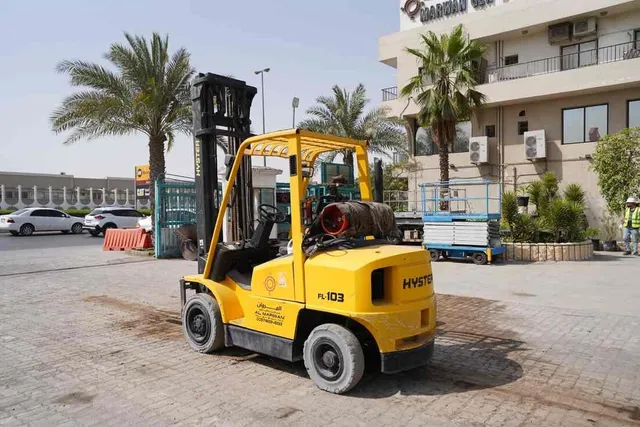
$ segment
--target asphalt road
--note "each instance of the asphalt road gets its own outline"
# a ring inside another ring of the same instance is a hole
[[[38,233],[28,237],[20,236],[12,236],[8,233],[0,233],[0,251],[16,251],[30,249],[41,249],[86,246],[100,246],[103,242],[103,237],[93,237],[86,233],[75,235],[70,234],[66,235],[59,232],[51,233]]]

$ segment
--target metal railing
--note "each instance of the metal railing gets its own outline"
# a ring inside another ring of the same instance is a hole
[[[502,187],[500,183],[482,179],[458,179],[447,182],[430,182],[419,185],[421,194],[422,211],[424,215],[433,217],[442,216],[454,216],[465,217],[469,219],[500,219],[502,196]]]
[[[608,46],[586,51],[558,56],[524,63],[487,69],[480,75],[480,81],[485,84],[524,78],[533,76],[553,73],[596,65],[621,61],[636,58],[640,58],[640,42],[627,42],[625,43]]]
[[[398,99],[398,90],[397,86],[393,86],[395,87],[391,87],[382,89],[382,101],[390,101]]]
[[[421,204],[418,197],[418,190],[410,191],[398,191],[390,190],[383,192],[383,203],[389,205],[396,214],[404,213],[405,214],[421,215],[422,213]]]

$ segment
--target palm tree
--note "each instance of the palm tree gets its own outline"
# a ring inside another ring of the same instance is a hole
[[[305,112],[312,117],[299,122],[298,127],[312,131],[360,140],[367,140],[369,144],[369,150],[373,153],[384,153],[391,150],[404,150],[406,145],[406,136],[398,119],[388,117],[389,110],[385,108],[374,108],[365,113],[365,108],[369,101],[366,96],[366,91],[363,84],[359,84],[352,93],[336,85],[332,87],[332,96],[321,96],[316,99],[317,105],[311,107]],[[353,167],[353,150],[343,151],[344,163]],[[324,157],[323,161],[333,161],[337,152]]]
[[[143,37],[125,34],[126,44],[113,43],[103,57],[112,64],[112,70],[97,64],[78,60],[64,60],[57,65],[57,72],[69,74],[71,86],[83,88],[64,99],[61,106],[52,113],[51,122],[54,133],[71,131],[64,144],[108,136],[118,136],[141,133],[148,138],[150,172],[152,182],[165,174],[165,151],[172,148],[177,133],[191,133],[192,117],[189,84],[194,72],[190,64],[190,54],[182,47],[170,55],[168,37],[153,33],[152,38],[149,42]],[[151,185],[150,198],[152,212],[154,208],[154,185]]]
[[[421,127],[430,127],[433,140],[438,148],[440,163],[440,178],[442,182],[449,182],[449,148],[456,140],[456,123],[469,120],[475,110],[484,104],[485,98],[483,94],[475,90],[479,77],[475,64],[479,64],[485,52],[485,47],[477,42],[468,40],[461,25],[448,34],[437,35],[431,31],[421,36],[421,49],[407,48],[407,52],[416,57],[419,69],[418,74],[410,79],[408,84],[401,89],[402,97],[413,97],[419,108],[417,120]]]

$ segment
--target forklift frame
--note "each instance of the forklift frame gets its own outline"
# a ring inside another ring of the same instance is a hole
[[[234,183],[239,170],[245,157],[256,156],[277,157],[289,159],[291,214],[292,221],[291,228],[293,244],[294,272],[296,279],[296,300],[302,300],[304,293],[304,264],[306,256],[302,250],[303,231],[301,202],[302,202],[311,178],[310,173],[307,177],[303,172],[303,168],[312,168],[315,162],[322,153],[339,150],[355,149],[359,178],[361,201],[371,201],[372,194],[369,178],[367,151],[367,142],[312,132],[300,129],[292,129],[250,137],[240,144],[237,155],[233,160],[232,168],[227,173],[229,183]],[[220,238],[224,221],[225,212],[230,202],[233,185],[228,185],[225,189],[217,217],[203,274],[206,279],[210,278],[216,253],[216,246]]]

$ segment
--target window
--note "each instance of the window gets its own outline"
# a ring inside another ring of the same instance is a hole
[[[597,41],[587,42],[561,47],[562,65],[562,70],[567,70],[592,65],[597,64],[598,58]]]
[[[50,217],[63,218],[67,216],[62,212],[57,210],[49,210],[48,213]]]
[[[485,136],[489,137],[490,138],[494,138],[495,136],[496,126],[494,125],[487,125],[489,126],[485,126]]]
[[[596,142],[603,136],[608,134],[608,104],[568,109],[564,109],[562,118],[563,124],[563,144],[567,144],[589,142]]]
[[[47,210],[34,210],[31,214],[30,216],[33,217],[49,217],[49,214]]]
[[[115,216],[130,217],[142,217],[143,215],[137,211],[135,210],[116,210],[112,212]]]
[[[504,58],[504,65],[507,66],[518,64],[519,60],[518,55],[511,55]]]
[[[529,128],[528,127],[528,121],[521,121],[519,122],[518,123],[518,135],[524,135],[525,132],[528,132]]]
[[[640,127],[640,100],[633,100],[628,102],[627,109],[627,127],[631,128],[636,127]],[[636,32],[636,34],[640,34],[640,32]]]
[[[428,156],[437,154],[438,150],[432,136],[431,128],[418,127],[415,138],[414,155],[417,156]],[[454,143],[449,148],[449,153],[455,153],[468,152],[469,148],[469,140],[471,136],[472,126],[470,121],[461,122],[456,125],[456,137]]]

